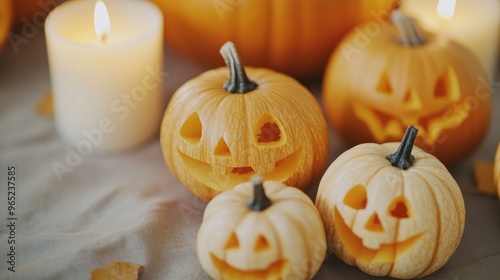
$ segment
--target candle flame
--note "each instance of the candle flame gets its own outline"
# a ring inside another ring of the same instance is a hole
[[[444,18],[449,19],[453,18],[453,17],[455,10],[456,0],[439,0],[437,8],[437,12],[440,16]]]
[[[94,27],[96,35],[97,36],[99,40],[104,41],[107,39],[106,38],[110,31],[111,27],[109,16],[105,5],[102,0],[98,0],[95,5],[94,16]]]

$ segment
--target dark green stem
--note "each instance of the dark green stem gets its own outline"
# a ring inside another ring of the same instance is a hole
[[[271,201],[269,199],[266,195],[264,189],[262,179],[260,176],[252,176],[251,180],[253,184],[254,188],[254,194],[252,200],[250,200],[248,204],[247,203],[248,208],[254,211],[262,211],[269,207],[271,205]]]
[[[408,127],[400,145],[397,151],[393,154],[387,156],[386,158],[391,162],[392,166],[395,166],[401,169],[406,170],[414,164],[415,160],[414,156],[411,153],[418,131],[418,129],[410,125]]]
[[[247,77],[243,64],[239,56],[233,43],[228,41],[221,47],[220,52],[226,64],[229,69],[229,80],[224,84],[223,88],[231,93],[246,93],[251,91],[255,89],[258,85]]]
[[[398,10],[393,10],[391,16],[391,20],[396,26],[399,30],[400,36],[399,40],[401,44],[408,46],[417,46],[425,44],[426,40],[421,31],[419,27],[417,22],[413,18],[409,17],[400,11]]]

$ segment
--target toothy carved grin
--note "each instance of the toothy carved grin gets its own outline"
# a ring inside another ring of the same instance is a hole
[[[188,173],[196,180],[204,183],[213,189],[222,191],[230,188],[240,183],[247,181],[251,175],[255,174],[255,169],[249,166],[245,166],[227,167],[225,174],[217,175],[219,174],[214,173],[212,166],[209,164],[190,157],[178,150],[180,157],[187,168]],[[302,156],[302,149],[300,148],[294,152],[283,158],[275,162],[275,167],[273,171],[266,174],[261,174],[265,180],[270,180],[284,182],[296,172],[300,163]]]
[[[337,208],[335,206],[334,213],[334,221],[337,233],[340,239],[348,252],[358,260],[368,263],[377,262],[394,262],[409,251],[420,240],[424,233],[417,234],[405,240],[389,244],[380,244],[380,248],[373,250],[375,249],[366,248],[363,244],[363,240],[359,237],[347,226]]]
[[[354,114],[364,122],[377,142],[382,143],[394,139],[399,139],[404,133],[408,125],[413,125],[419,128],[419,138],[427,144],[434,144],[444,130],[451,129],[462,124],[468,116],[470,112],[470,104],[464,103],[464,104],[449,108],[428,116],[419,118],[418,117],[398,119],[398,117],[382,112],[380,110],[369,108],[366,106],[358,104],[353,104]]]
[[[211,253],[210,255],[214,265],[222,275],[224,279],[281,279],[283,270],[287,267],[288,262],[285,260],[279,260],[275,262],[270,264],[268,268],[256,270],[244,270],[233,267],[223,260],[220,259]]]

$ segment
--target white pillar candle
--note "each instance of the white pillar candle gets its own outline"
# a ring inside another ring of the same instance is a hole
[[[145,142],[158,133],[165,102],[161,93],[162,86],[163,38],[163,18],[159,9],[148,1],[130,0],[104,1],[108,11],[95,11],[96,1],[76,0],[63,3],[50,13],[46,20],[45,29],[52,89],[54,100],[55,122],[58,133],[63,140],[76,148],[80,154],[89,154],[92,150],[103,151],[116,151],[135,147]],[[94,23],[94,10],[97,19]],[[109,13],[109,19],[105,17],[106,13]]]
[[[422,27],[430,31],[448,36],[469,49],[473,53],[476,55],[485,68],[490,77],[494,74],[498,59],[499,47],[500,25],[500,0],[404,0],[402,4],[402,10],[406,11],[408,15],[414,16],[420,23]]]

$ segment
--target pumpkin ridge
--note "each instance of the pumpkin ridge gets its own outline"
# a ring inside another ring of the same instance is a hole
[[[396,263],[397,253],[397,246],[394,250],[394,258],[392,262],[386,275],[386,276],[390,276],[394,268]],[[397,223],[396,229],[397,227],[397,229],[393,243],[396,244],[398,239],[400,227],[400,221],[398,218]],[[403,172],[403,170],[399,170],[403,181],[402,184],[402,189],[403,187],[402,193],[404,197],[405,195],[405,178]]]
[[[299,198],[285,198],[276,200],[273,201],[273,205],[276,208],[284,207],[282,205],[287,202],[289,201],[293,201],[296,203],[300,203],[307,207],[311,209],[315,208],[313,203],[313,205],[312,205],[304,201]]]
[[[430,193],[434,203],[435,209],[436,207],[437,224],[436,243],[437,244],[439,244],[439,240],[441,236],[441,215],[439,205],[433,189],[429,183],[424,176],[416,175],[418,176],[426,183],[425,185],[428,189]],[[426,274],[427,270],[429,270],[435,261],[437,256],[438,250],[440,249],[436,248],[435,248],[433,252],[433,255],[428,264],[423,270],[423,271],[416,276],[416,278],[420,277]]]
[[[307,248],[306,249],[307,256],[305,257],[306,261],[308,259],[312,259],[311,251],[307,249],[312,245],[307,237],[309,237],[308,231],[305,228],[305,224],[301,223],[300,220],[296,219],[293,215],[289,215],[289,213],[276,209],[275,211],[280,213],[285,217],[289,219],[292,224],[300,225],[298,227],[301,236],[306,237],[305,240],[306,238],[305,244]],[[309,279],[311,275],[312,267],[310,266],[310,262],[307,262],[307,271],[306,273],[308,277]]]
[[[452,187],[439,176],[433,176],[437,179],[445,186],[449,196],[453,197],[453,202],[458,214],[459,206],[456,202],[459,198],[460,200],[460,196],[458,196],[453,193],[452,192]],[[417,169],[413,169],[414,172],[421,177],[423,177],[422,170]],[[448,171],[444,170],[442,171],[446,171],[446,172]]]
[[[389,265],[389,269],[386,275],[384,276],[390,276],[394,268],[396,263],[397,253],[397,248],[398,247],[394,248],[394,252],[393,254],[394,258],[392,262]],[[397,244],[397,240],[399,235],[399,230],[400,222],[401,221],[397,220],[397,224],[396,228],[398,229],[396,232],[394,241],[392,242],[395,244]],[[403,184],[403,195],[404,193],[404,182]]]
[[[302,222],[299,221],[294,219],[292,215],[291,216],[289,212],[283,212],[277,209],[272,209],[275,210],[271,213],[267,214],[274,217],[274,219],[287,220],[290,224],[299,225],[301,226],[293,228],[296,230],[298,229],[299,234],[303,237],[307,237],[309,235],[305,234],[303,234],[308,232],[304,232]],[[304,240],[303,245],[305,246],[304,250],[308,256],[306,257],[310,257],[310,253],[308,249],[308,244],[307,240]],[[285,258],[282,255],[283,250],[281,248],[281,244],[278,244],[280,247],[278,251],[280,252],[280,258],[283,259]],[[272,218],[271,218],[266,215],[264,215],[270,224],[274,224],[272,222]],[[311,269],[310,266],[307,272],[308,278],[310,278],[310,271]],[[277,235],[276,231],[275,230],[273,226],[272,230],[275,235]],[[293,274],[294,272],[293,270],[289,271]]]
[[[460,209],[460,205],[458,205],[458,202],[461,198],[462,200],[464,199],[459,196],[455,196],[452,192],[452,188],[448,186],[450,185],[444,181],[439,177],[437,176],[433,176],[438,180],[445,186],[446,186],[447,193],[446,194],[453,198],[452,201],[455,210],[457,214],[457,223],[462,224],[465,222],[465,216],[463,221],[461,220]],[[461,230],[457,236],[460,237],[463,235],[463,228],[460,228]],[[421,173],[420,175],[418,176],[423,177]],[[462,204],[462,208],[464,207]]]
[[[282,246],[280,242],[279,242],[275,245],[278,247],[277,250],[279,252],[278,257],[278,259],[284,259],[283,253]],[[279,241],[280,237],[274,226],[271,226],[270,229],[273,234],[275,239]],[[266,221],[267,221],[269,225],[273,225],[272,221],[271,220],[268,216],[268,214],[261,213],[261,214]]]

